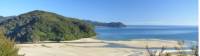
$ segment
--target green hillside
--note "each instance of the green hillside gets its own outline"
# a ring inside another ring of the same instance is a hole
[[[4,21],[1,24],[0,22],[0,27],[2,27],[4,28],[6,32],[5,34],[9,37],[16,40],[18,42],[35,42],[47,40],[55,41],[66,40],[73,40],[83,38],[87,38],[93,36],[97,35],[96,34],[94,31],[94,26],[83,21],[75,18],[66,17],[59,15],[55,13],[38,10],[34,10],[36,11],[33,11],[16,16]]]

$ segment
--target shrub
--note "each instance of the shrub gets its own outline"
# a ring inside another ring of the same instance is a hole
[[[1,30],[0,32],[0,56],[18,56],[18,48],[15,46],[15,42],[12,40],[7,39],[2,32]]]
[[[161,51],[156,50],[156,51],[149,50],[151,49],[147,46],[146,45],[146,49],[149,56],[170,56],[172,54],[168,54],[162,53],[165,51],[166,47],[163,46],[160,50]],[[155,54],[158,53],[158,55]]]
[[[155,50],[154,51],[150,50],[150,49],[147,45],[146,47],[146,51],[147,49],[148,56],[196,56],[200,55],[198,53],[198,44],[194,44],[191,48],[191,54],[186,54],[188,53],[181,50],[185,50],[184,47],[185,42],[183,41],[178,41],[178,45],[179,46],[175,47],[175,51],[176,49],[178,53],[177,54],[167,53],[168,52],[164,53],[163,51],[165,51],[166,47],[163,47],[159,50],[161,51]],[[157,51],[159,53],[156,55]]]
[[[194,44],[192,48],[191,46],[192,54],[192,55],[197,56],[199,56],[198,52],[199,48],[198,50],[198,44],[195,45]]]

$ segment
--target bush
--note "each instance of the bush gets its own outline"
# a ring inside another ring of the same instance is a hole
[[[1,30],[0,35],[0,56],[18,56],[18,49],[15,45],[15,42],[12,40],[7,39],[2,32]]]
[[[165,52],[167,53],[162,52],[165,51],[166,47],[163,47],[159,50],[161,51],[155,50],[154,51],[150,50],[150,49],[147,45],[146,48],[148,55],[149,56],[199,56],[198,51],[198,44],[194,44],[191,48],[192,52],[191,50],[191,54],[186,54],[188,53],[180,50],[184,50],[184,46],[185,42],[183,41],[178,41],[178,45],[180,46],[175,47],[175,51],[176,49],[178,53],[174,54],[170,53]],[[157,51],[159,53],[156,55]]]

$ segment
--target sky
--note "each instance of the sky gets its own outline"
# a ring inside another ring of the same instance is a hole
[[[31,11],[36,10],[42,10],[56,13],[68,17],[72,17],[81,19],[97,21],[104,22],[121,22],[128,25],[197,25],[198,17],[198,1],[196,0],[1,0],[0,5],[0,15],[3,16],[12,16],[17,15]]]

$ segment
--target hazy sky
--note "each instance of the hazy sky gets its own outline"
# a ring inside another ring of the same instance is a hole
[[[43,10],[53,12],[69,17],[73,17],[83,19],[98,21],[103,22],[118,21],[122,22],[126,24],[133,25],[197,25],[198,4],[197,0],[1,0],[0,5],[0,15],[5,16],[19,15],[19,14],[34,10]]]

